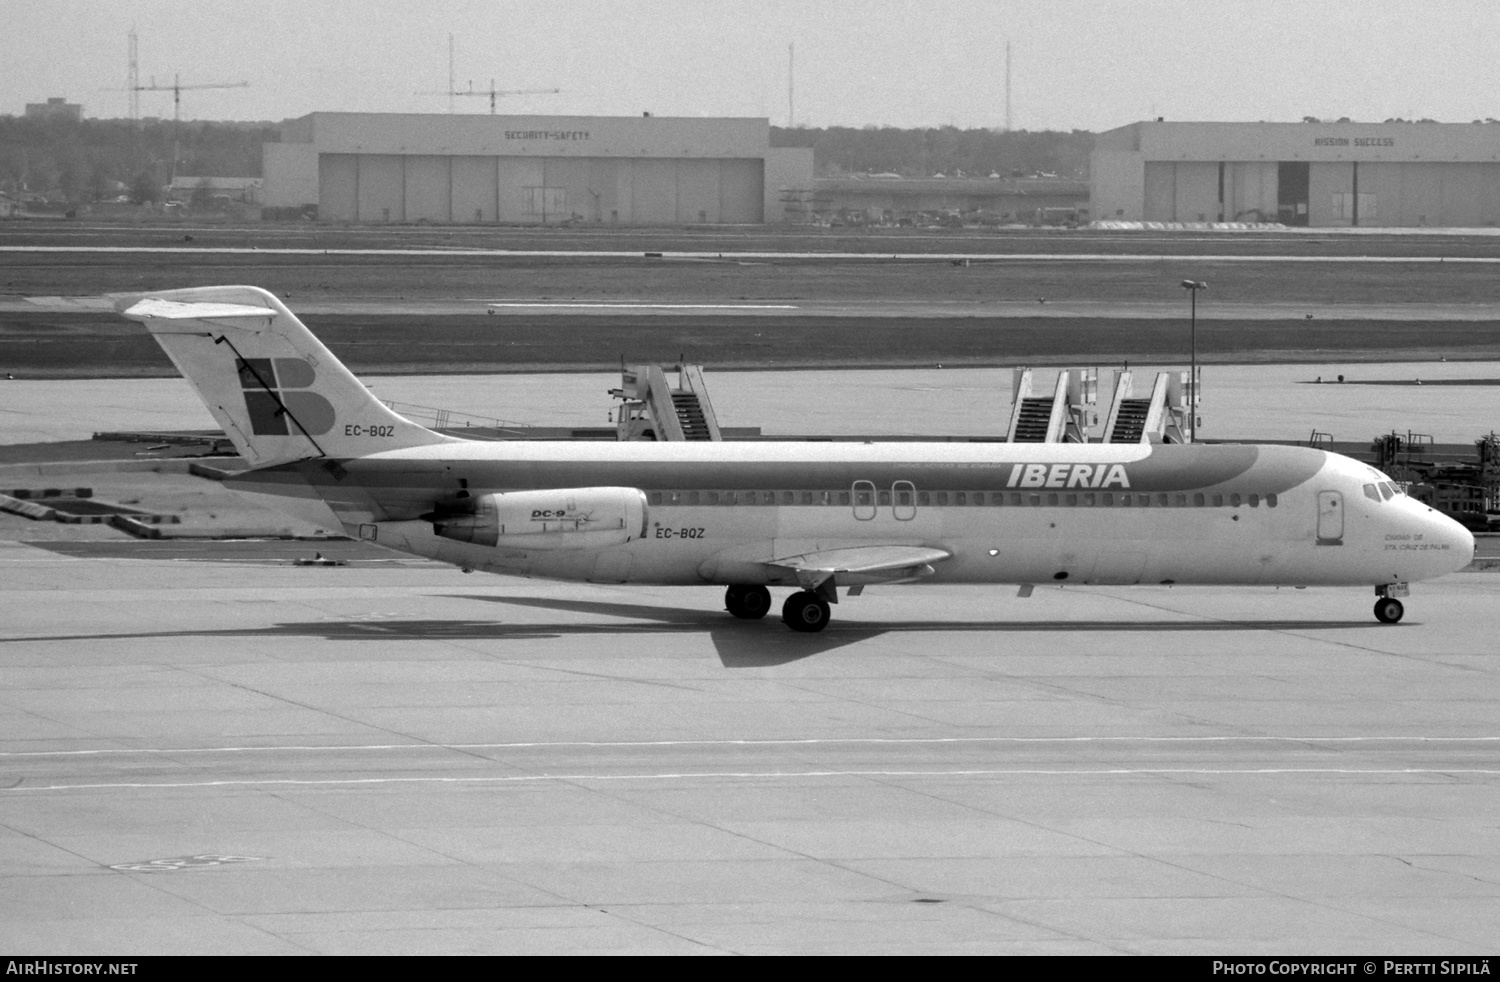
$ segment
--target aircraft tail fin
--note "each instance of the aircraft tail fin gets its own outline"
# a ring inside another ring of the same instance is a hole
[[[384,405],[270,292],[250,286],[215,286],[138,294],[120,300],[115,307],[124,316],[144,324],[199,395],[246,461],[257,467],[311,458],[353,458],[379,451],[458,441],[409,421]]]

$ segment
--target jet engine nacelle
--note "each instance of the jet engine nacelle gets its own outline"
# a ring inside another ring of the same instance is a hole
[[[626,543],[645,536],[648,515],[646,496],[640,489],[620,487],[596,487],[483,494],[464,503],[462,512],[441,511],[431,516],[435,534],[459,541],[496,547],[535,550],[564,550],[602,548]]]

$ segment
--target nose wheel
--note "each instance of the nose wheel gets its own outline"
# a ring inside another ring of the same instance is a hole
[[[1374,615],[1379,622],[1385,624],[1393,624],[1399,622],[1404,614],[1404,606],[1399,600],[1392,598],[1381,598],[1376,601],[1374,608]]]
[[[771,608],[771,597],[769,591],[763,586],[756,585],[744,586],[731,585],[727,588],[725,596],[725,607],[736,618],[753,620],[764,617]]]

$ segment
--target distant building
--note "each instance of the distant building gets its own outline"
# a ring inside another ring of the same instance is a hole
[[[995,224],[1012,222],[1035,223],[1065,223],[1088,216],[1089,188],[1087,182],[1052,178],[907,178],[879,175],[866,177],[814,178],[807,207],[814,219],[877,223],[933,220],[944,217]]]
[[[234,177],[179,176],[173,178],[167,189],[167,200],[190,203],[196,195],[205,194],[212,199],[225,203],[261,204],[263,178]]]
[[[81,104],[68,103],[64,97],[49,97],[45,103],[28,103],[25,107],[25,116],[31,118],[66,118],[76,120],[81,120],[82,108]]]
[[[1097,135],[1091,163],[1092,218],[1156,222],[1262,221],[1312,227],[1474,227],[1500,224],[1500,124],[1306,122],[1300,123],[1137,122]]]
[[[281,142],[263,144],[264,203],[268,217],[314,211],[320,220],[359,222],[682,224],[779,222],[785,219],[782,188],[809,186],[813,168],[812,149],[771,147],[766,118],[599,117],[341,113],[319,112],[284,124]]]

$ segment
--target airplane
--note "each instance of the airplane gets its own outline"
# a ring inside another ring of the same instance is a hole
[[[357,539],[476,571],[610,584],[723,585],[729,615],[759,619],[772,609],[771,587],[791,587],[781,617],[796,632],[817,632],[830,622],[830,606],[871,584],[1013,583],[1025,597],[1036,584],[1308,586],[1374,586],[1378,622],[1399,623],[1410,582],[1458,571],[1471,561],[1475,540],[1464,527],[1403,493],[1388,476],[1361,462],[1319,449],[1269,445],[1125,444],[477,441],[431,431],[385,407],[273,294],[253,286],[216,286],[135,294],[117,301],[116,310],[149,329],[251,467],[224,482],[236,492]]]

